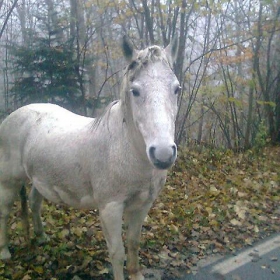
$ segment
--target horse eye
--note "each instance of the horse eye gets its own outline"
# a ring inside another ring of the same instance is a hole
[[[137,97],[140,96],[140,92],[139,91],[135,89],[131,89],[131,91],[133,95],[133,96]]]
[[[180,93],[181,89],[181,86],[177,86],[174,92],[176,96],[178,93]]]

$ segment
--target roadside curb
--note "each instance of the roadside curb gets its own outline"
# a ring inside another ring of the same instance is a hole
[[[257,243],[251,247],[244,249],[232,256],[215,256],[201,261],[198,265],[198,274],[187,275],[180,279],[185,280],[280,280],[280,233],[277,233]]]

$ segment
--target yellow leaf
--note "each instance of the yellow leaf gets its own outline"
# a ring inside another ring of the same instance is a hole
[[[241,222],[236,219],[232,219],[231,221],[230,219],[230,223],[235,226],[240,226],[243,224]]]
[[[254,230],[257,234],[259,231],[259,229],[257,225],[255,225]]]
[[[219,226],[219,224],[216,220],[212,220],[208,223],[212,226]]]
[[[212,212],[212,208],[210,207],[206,207],[205,209],[208,213],[209,214],[213,213]]]
[[[178,232],[178,227],[173,224],[171,225],[170,226],[170,230],[176,233]]]
[[[214,186],[210,186],[210,193],[213,195],[217,195],[221,192]]]
[[[28,275],[26,275],[21,279],[24,280],[31,280],[32,279],[30,275],[26,274]]]
[[[237,195],[238,193],[238,197],[242,198],[240,197],[246,197],[247,195],[247,193],[238,191]]]
[[[58,233],[59,238],[66,238],[64,237],[69,236],[69,229],[64,229],[62,230],[61,230],[59,234]]]
[[[252,245],[253,242],[251,238],[246,238],[245,241],[246,244],[251,245]]]
[[[109,270],[106,268],[105,268],[100,271],[99,272],[100,275],[107,274],[109,273]]]
[[[35,268],[34,266],[34,272],[35,270],[38,274],[42,274],[44,271],[44,270],[42,266],[36,266]]]

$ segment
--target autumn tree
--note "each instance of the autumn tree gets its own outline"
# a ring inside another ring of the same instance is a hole
[[[11,91],[14,96],[15,107],[30,103],[43,102],[50,102],[59,104],[74,111],[76,111],[80,106],[79,80],[76,74],[76,67],[77,63],[74,58],[74,55],[68,43],[58,43],[57,39],[52,35],[57,33],[51,29],[47,31],[44,29],[44,35],[34,34],[34,40],[30,46],[19,46],[15,45],[11,46],[14,57],[14,71],[16,71],[17,76]]]
[[[280,26],[279,22],[280,14],[280,7],[275,6],[275,3],[265,5],[260,1],[259,7],[257,24],[255,27],[256,31],[255,50],[255,54],[253,63],[253,70],[255,73],[261,94],[262,100],[258,103],[264,106],[265,115],[268,125],[268,130],[269,136],[274,143],[279,139],[279,120],[276,120],[276,117],[279,113],[279,80],[280,76],[279,59],[280,54],[279,49],[275,48],[276,44],[279,43],[279,34]],[[263,57],[264,61],[261,61],[261,57]]]
[[[238,150],[253,146],[263,123],[268,128],[267,138],[277,142],[280,138],[279,127],[280,104],[278,91],[279,85],[279,22],[279,8],[276,1],[266,1],[256,4],[253,0],[243,1],[239,0],[229,1],[178,1],[140,0],[68,1],[46,0],[41,2],[20,0],[16,1],[0,1],[1,7],[0,19],[4,24],[1,29],[2,41],[0,48],[2,60],[0,66],[3,71],[0,82],[4,91],[5,108],[12,104],[13,98],[10,86],[18,78],[11,57],[10,43],[23,47],[35,46],[36,33],[42,26],[43,18],[47,19],[48,24],[52,23],[52,40],[65,51],[72,60],[73,66],[77,96],[75,103],[76,109],[83,114],[94,116],[98,115],[108,102],[119,97],[119,92],[125,64],[120,47],[121,41],[124,34],[128,35],[136,48],[142,48],[152,44],[167,46],[175,32],[179,35],[179,55],[174,69],[182,87],[182,91],[178,101],[179,110],[177,119],[176,134],[177,143],[184,145],[194,140],[198,143]]]

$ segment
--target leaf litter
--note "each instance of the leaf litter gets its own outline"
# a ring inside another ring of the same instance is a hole
[[[180,150],[178,160],[169,174],[166,185],[145,220],[142,231],[140,255],[140,261],[144,270],[148,271],[152,268],[162,272],[162,279],[178,279],[182,273],[197,273],[197,262],[210,255],[217,254],[233,253],[239,249],[251,245],[258,240],[280,230],[280,194],[279,190],[280,180],[280,147],[268,147],[257,153],[250,151],[244,153],[236,154],[231,151],[210,150],[206,149],[198,151],[185,148]],[[38,245],[32,234],[31,241],[25,240],[20,218],[19,202],[16,202],[9,222],[10,234],[10,247],[13,258],[7,262],[0,261],[0,279],[18,279],[22,280],[37,279],[64,279],[113,279],[111,266],[109,261],[107,249],[98,217],[98,211],[79,211],[67,207],[54,205],[48,202],[44,203],[42,214],[46,232],[51,239],[47,244]],[[252,261],[259,261],[257,254],[252,257]],[[279,260],[275,257],[271,257],[271,263]]]

